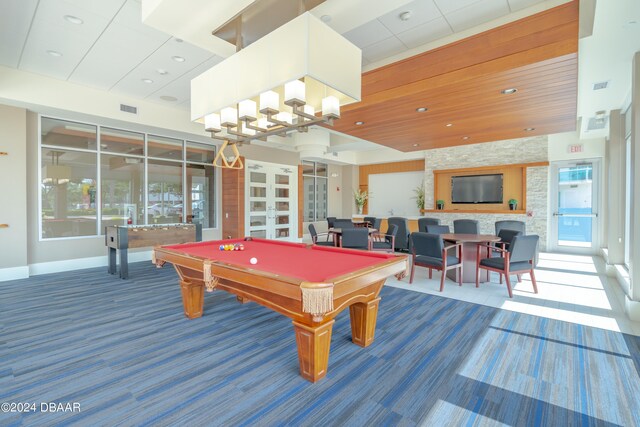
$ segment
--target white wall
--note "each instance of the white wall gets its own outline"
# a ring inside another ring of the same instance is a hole
[[[0,280],[13,278],[24,277],[28,276],[27,261],[27,213],[26,200],[27,188],[25,180],[16,178],[26,176],[27,163],[26,158],[26,110],[22,108],[17,108],[0,105],[0,152],[6,152],[8,155],[0,155],[0,194],[2,198],[2,203],[0,207],[0,224],[7,224],[8,228],[0,228]]]
[[[549,161],[577,160],[581,159],[598,158],[604,158],[606,154],[606,142],[604,138],[585,139],[581,140],[577,131],[567,133],[553,134],[548,136],[548,147]],[[577,153],[571,153],[569,149],[573,145],[582,145],[585,151]]]

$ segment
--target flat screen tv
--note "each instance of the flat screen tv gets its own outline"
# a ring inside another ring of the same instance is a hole
[[[452,203],[457,204],[503,203],[503,174],[488,174],[486,175],[477,175],[455,176],[451,178],[452,197],[451,198]]]

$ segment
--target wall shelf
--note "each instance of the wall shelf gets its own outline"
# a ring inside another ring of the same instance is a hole
[[[492,209],[482,210],[478,209],[474,210],[462,209],[445,209],[441,210],[431,209],[423,209],[419,212],[424,213],[462,213],[485,214],[526,214],[526,210],[514,210]]]

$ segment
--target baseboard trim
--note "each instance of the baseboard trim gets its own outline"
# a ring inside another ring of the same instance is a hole
[[[29,266],[20,266],[17,267],[0,268],[0,282],[28,278],[29,276]]]
[[[88,268],[105,267],[108,265],[108,256],[102,256],[65,260],[40,263],[30,264],[28,268],[28,275],[37,275],[84,269]],[[151,250],[146,250],[148,251],[129,252],[128,257],[129,262],[151,261]]]

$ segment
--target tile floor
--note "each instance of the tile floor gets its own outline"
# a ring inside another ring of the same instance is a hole
[[[492,282],[481,284],[477,290],[474,283],[464,283],[461,288],[451,280],[446,280],[443,293],[439,292],[440,272],[434,271],[432,280],[428,279],[428,269],[417,267],[413,284],[409,284],[409,276],[399,281],[393,277],[387,280],[387,285],[518,312],[640,336],[640,323],[629,320],[624,311],[624,295],[614,278],[606,276],[604,260],[598,256],[586,256],[550,253],[541,253],[538,266],[535,270],[539,293],[535,295],[529,275],[522,276],[522,282],[514,285],[514,299],[509,299],[505,284],[499,284],[498,274],[492,274]],[[514,276],[512,283],[516,283]]]

